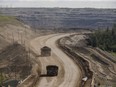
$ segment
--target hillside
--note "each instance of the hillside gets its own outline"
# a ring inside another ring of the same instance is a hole
[[[0,48],[4,47],[5,46],[9,43],[18,42],[21,44],[24,44],[34,37],[35,35],[31,28],[27,25],[24,24],[16,19],[15,17],[11,16],[6,16],[0,15],[0,39],[1,43],[0,46],[1,44]]]
[[[16,17],[12,16],[10,16],[0,15],[0,86],[2,84],[1,82],[5,81],[9,81],[8,82],[12,80],[12,79],[16,79],[17,81],[20,80],[24,80],[27,76],[31,74],[31,70],[33,66],[33,60],[31,58],[35,55],[31,55],[30,57],[29,48],[29,43],[28,43],[31,39],[35,37],[36,35],[32,29],[27,25],[26,25],[18,20],[17,19]]]
[[[20,78],[20,80],[25,78],[31,73],[32,65],[32,61],[31,61],[28,53],[23,46],[19,45],[21,44],[14,43],[14,44],[8,46],[4,49],[1,51],[0,52],[0,73],[2,73],[4,79],[3,80],[3,81],[12,79],[16,79],[19,80]]]
[[[9,45],[8,39],[8,37],[6,41],[6,39],[5,35],[6,37],[5,32],[3,35],[3,31],[4,32],[7,30],[3,27],[7,27],[9,25],[21,25],[21,23],[14,18],[16,17],[6,16],[0,15],[0,50],[5,47]],[[9,32],[9,31],[8,30],[8,32]]]

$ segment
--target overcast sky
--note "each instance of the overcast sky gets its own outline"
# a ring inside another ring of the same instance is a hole
[[[88,8],[86,7],[91,8],[116,8],[116,0],[0,0],[0,6],[3,7],[67,7],[71,8],[69,7],[74,8]]]

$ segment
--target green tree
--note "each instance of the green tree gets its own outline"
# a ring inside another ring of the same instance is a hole
[[[108,51],[112,51],[116,52],[116,24],[114,24],[111,30],[107,27],[107,29],[105,30],[98,30],[93,34],[90,36],[90,44],[94,47],[98,47],[104,50]]]

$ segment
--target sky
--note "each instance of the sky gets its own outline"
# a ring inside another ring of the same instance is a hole
[[[61,7],[76,8],[116,8],[116,0],[0,0],[0,7]]]

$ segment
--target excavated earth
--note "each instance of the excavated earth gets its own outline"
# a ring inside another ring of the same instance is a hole
[[[22,80],[24,79],[31,73],[32,65],[33,64],[30,59],[29,56],[28,52],[26,51],[24,47],[19,44],[15,43],[13,44],[8,46],[4,49],[0,51],[0,72],[4,75],[4,79],[21,79],[19,80],[23,79]]]
[[[88,80],[86,82],[90,80],[89,79],[92,79],[91,77],[92,73],[89,77],[89,75],[91,71],[93,72],[93,76],[94,86],[97,87],[101,86],[106,87],[106,86],[111,87],[109,86],[114,87],[116,87],[116,66],[115,68],[116,64],[116,58],[107,52],[103,51],[102,50],[98,48],[94,48],[90,47],[85,44],[82,43],[86,43],[88,42],[84,39],[88,39],[88,37],[84,34],[80,35],[76,34],[77,35],[74,35],[60,39],[60,44],[63,50],[65,50],[66,53],[71,54],[72,58],[76,61],[77,61],[77,63],[81,65],[82,69],[85,73],[83,74],[84,78],[86,76],[88,77]],[[90,87],[85,84],[85,86],[83,87]],[[92,85],[92,80],[89,84],[91,83]],[[90,72],[87,71],[91,70],[90,71]]]

